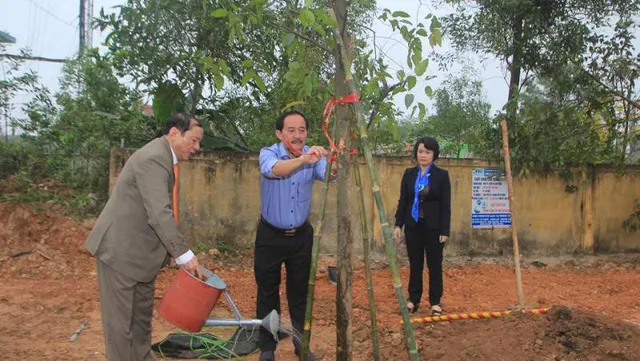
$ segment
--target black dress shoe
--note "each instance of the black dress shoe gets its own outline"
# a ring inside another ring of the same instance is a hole
[[[407,307],[409,314],[414,314],[418,311],[419,305],[419,303],[414,303],[410,301],[408,302],[407,303]],[[412,304],[412,307],[409,307],[409,304]]]
[[[259,361],[275,361],[274,351],[262,351],[259,358]]]

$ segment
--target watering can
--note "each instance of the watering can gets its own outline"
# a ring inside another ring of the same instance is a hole
[[[264,319],[243,319],[235,304],[227,291],[225,282],[209,270],[202,268],[202,273],[207,277],[204,282],[181,268],[173,278],[157,308],[158,312],[168,321],[175,326],[192,333],[198,332],[205,326],[265,327],[276,339],[280,325],[280,318],[276,310],[272,310]],[[224,296],[236,318],[209,319],[208,317],[222,293]]]

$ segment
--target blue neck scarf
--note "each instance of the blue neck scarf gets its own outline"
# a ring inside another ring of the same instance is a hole
[[[414,200],[411,212],[412,217],[417,223],[419,216],[419,193],[429,185],[429,178],[430,172],[433,162],[427,167],[427,168],[423,174],[421,174],[421,170],[418,165],[417,177],[415,182],[414,193]]]

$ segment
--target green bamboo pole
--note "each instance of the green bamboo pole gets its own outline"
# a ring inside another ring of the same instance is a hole
[[[374,294],[374,287],[372,278],[372,274],[370,262],[370,252],[371,236],[368,225],[366,214],[366,208],[364,194],[364,188],[359,167],[359,158],[356,154],[352,159],[354,167],[354,171],[356,180],[356,184],[360,191],[360,215],[363,240],[363,247],[366,276],[369,305],[369,310],[371,322],[371,328],[373,355],[374,361],[380,361],[379,354],[378,332],[376,312],[376,306]]]
[[[361,142],[369,172],[375,201],[377,206],[379,219],[382,229],[385,242],[385,249],[388,262],[391,270],[396,296],[399,302],[410,360],[415,361],[419,360],[419,357],[412,324],[411,324],[403,292],[399,273],[396,261],[396,252],[394,243],[392,239],[392,235],[381,194],[380,188],[368,140],[366,126],[361,109],[360,102],[352,104],[359,127]],[[340,48],[340,61],[342,62],[346,77],[347,87],[350,93],[357,91],[351,70],[350,63],[347,58],[347,49],[341,36],[339,29],[342,29],[341,22],[345,19],[337,19],[332,9],[328,9],[329,16],[337,22],[338,26],[334,28],[334,36]]]
[[[303,331],[303,337],[301,349],[301,360],[306,361],[306,357],[309,349],[311,335],[313,307],[315,284],[317,269],[319,247],[322,237],[322,233],[326,211],[326,203],[329,187],[329,182],[331,170],[331,163],[328,162],[325,172],[321,196],[320,209],[319,217],[314,228],[314,239],[312,249],[312,255],[310,271],[308,283],[308,290]]]

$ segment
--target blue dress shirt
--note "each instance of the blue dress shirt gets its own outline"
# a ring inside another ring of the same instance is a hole
[[[315,180],[324,180],[327,163],[326,157],[321,158],[318,162],[300,167],[286,177],[278,177],[273,174],[272,170],[277,161],[291,159],[281,142],[261,149],[259,157],[261,175],[261,214],[266,221],[277,228],[286,229],[297,228],[304,224],[310,213],[313,184]],[[304,146],[303,151],[307,152],[310,146]]]

